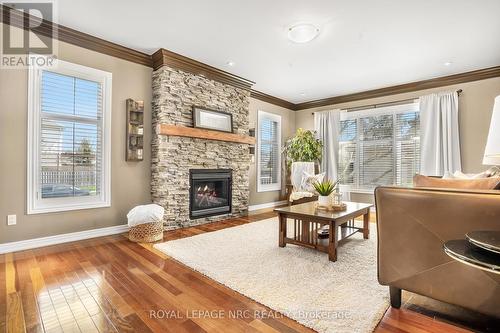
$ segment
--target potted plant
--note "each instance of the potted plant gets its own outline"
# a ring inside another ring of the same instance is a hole
[[[314,163],[320,161],[322,156],[322,151],[323,145],[321,141],[315,137],[315,132],[310,130],[306,130],[299,128],[296,132],[295,136],[287,140],[284,147],[284,152],[286,156],[287,164],[289,166],[294,162],[312,162]]]
[[[287,140],[284,147],[283,152],[285,154],[287,167],[291,170],[291,180],[293,185],[301,182],[303,171],[307,171],[310,173],[314,173],[315,169],[315,164],[321,161],[323,144],[320,140],[315,137],[315,132],[310,130],[306,130],[299,128],[296,133],[295,136]]]
[[[318,193],[318,204],[321,206],[330,206],[330,196],[336,188],[338,184],[338,181],[333,182],[328,179],[326,179],[321,182],[317,182],[313,184],[313,185],[315,189]]]

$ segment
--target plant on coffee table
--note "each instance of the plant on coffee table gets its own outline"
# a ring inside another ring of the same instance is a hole
[[[333,192],[336,188],[339,182],[338,180],[333,182],[328,179],[326,179],[321,182],[312,183],[314,187],[317,192],[318,192],[319,196],[318,197],[318,201],[319,205],[324,206],[328,206],[330,202],[329,201],[329,197]]]

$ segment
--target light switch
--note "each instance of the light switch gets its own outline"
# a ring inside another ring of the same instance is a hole
[[[7,225],[11,226],[12,225],[16,225],[17,221],[16,222],[17,218],[16,215],[8,215],[7,218]]]

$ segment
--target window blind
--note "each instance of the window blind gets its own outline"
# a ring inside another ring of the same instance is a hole
[[[357,166],[356,162],[357,158],[357,132],[358,132],[356,119],[349,119],[340,122],[339,165],[338,170],[341,183],[347,185],[353,185],[357,184]]]
[[[412,185],[414,175],[419,172],[420,168],[420,116],[419,112],[410,112],[412,113],[397,114],[395,118],[396,134],[395,140],[396,158],[396,184],[408,186]]]
[[[39,155],[40,163],[40,181],[39,198],[45,198],[88,196],[100,196],[102,189],[102,114],[103,110],[102,103],[103,97],[101,83],[43,70],[41,76],[41,97],[40,128],[41,138]]]
[[[381,115],[377,116],[365,117],[359,119],[360,131],[360,137],[359,148],[360,152],[359,163],[360,163],[359,170],[360,175],[359,180],[359,186],[362,188],[371,188],[378,185],[390,185],[394,183],[394,169],[393,138],[393,119],[392,115]]]
[[[340,123],[339,156],[338,167],[341,184],[348,185],[352,188],[357,189],[370,190],[379,185],[411,185],[415,174],[419,172],[420,158],[420,119],[418,109],[418,104],[413,103],[406,105],[344,113]]]
[[[263,185],[279,183],[279,169],[280,171],[279,158],[280,150],[278,138],[278,131],[279,125],[277,121],[266,117],[262,117],[259,130],[260,138],[260,156],[259,160],[260,176],[259,182]]]

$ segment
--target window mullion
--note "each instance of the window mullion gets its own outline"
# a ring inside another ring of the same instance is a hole
[[[396,119],[396,115],[394,112],[392,115],[392,130],[393,128],[392,135],[392,151],[393,159],[393,185],[395,185],[398,183],[397,176],[397,158],[398,160],[397,147],[396,149],[397,144],[396,131],[397,131],[396,126],[397,128]]]
[[[78,116],[74,115],[70,115],[52,114],[48,112],[40,112],[41,116],[41,118],[50,120],[59,121],[65,121],[82,123],[89,124],[93,124],[97,125],[102,123],[102,120],[100,118],[96,118],[96,119]]]
[[[75,133],[76,131],[75,122],[73,122],[73,163],[72,168],[73,172],[72,173],[73,197],[75,196],[75,185],[76,187],[75,180],[75,174],[76,176],[75,169]],[[76,80],[74,77],[73,82],[73,115],[77,114],[76,113]]]
[[[355,185],[358,189],[361,187],[360,182],[360,174],[361,170],[360,166],[361,162],[360,157],[361,159],[361,139],[360,141],[361,128],[359,118],[357,118],[356,121],[356,127],[357,131],[356,140],[356,151],[355,166],[356,176]]]

